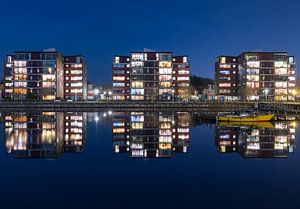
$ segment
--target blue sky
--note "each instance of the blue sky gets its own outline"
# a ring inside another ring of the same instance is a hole
[[[131,51],[138,51],[147,48],[156,50],[173,51],[178,55],[189,55],[192,73],[203,76],[214,78],[214,64],[216,57],[222,54],[231,55],[237,55],[243,51],[261,50],[266,51],[286,51],[300,59],[300,2],[296,0],[244,0],[229,0],[225,1],[215,0],[138,0],[112,0],[108,1],[78,0],[56,0],[46,1],[30,0],[24,1],[12,0],[0,1],[1,8],[0,17],[1,32],[0,37],[0,57],[3,62],[5,55],[20,50],[41,50],[54,47],[66,55],[82,54],[87,58],[88,66],[88,80],[100,83],[109,83],[111,79],[111,62],[115,54],[127,54]]]

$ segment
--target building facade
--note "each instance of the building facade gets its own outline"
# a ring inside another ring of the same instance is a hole
[[[86,69],[84,59],[78,59],[74,57],[65,57],[60,53],[53,49],[54,50],[47,50],[39,52],[16,52],[12,55],[8,55],[4,64],[4,98],[11,100],[43,100],[68,99],[68,98],[75,99],[77,96],[83,99],[86,99]],[[80,70],[83,73],[77,76],[70,74],[76,71],[77,74]],[[70,59],[69,63],[65,64],[65,60]],[[77,63],[78,60],[81,63]],[[77,66],[81,65],[81,67]]]
[[[128,56],[115,56],[113,64],[113,78],[112,76],[113,84],[113,100],[161,100],[184,99],[188,93],[190,81],[190,75],[188,57],[186,56],[173,56],[173,52],[133,52]]]
[[[64,79],[64,97],[65,99],[78,100],[87,100],[87,74],[85,58],[82,56],[68,56],[64,57],[64,69],[65,67],[64,74],[65,72]]]
[[[216,95],[222,100],[234,100],[238,99],[238,68],[237,57],[227,56],[222,56],[218,57],[217,62],[215,65],[215,85]]]
[[[236,57],[223,56],[219,56],[215,66],[215,78],[217,94],[219,98],[232,99],[232,97],[245,100],[286,101],[294,101],[296,94],[296,63],[294,57],[289,55],[287,52],[246,52]]]

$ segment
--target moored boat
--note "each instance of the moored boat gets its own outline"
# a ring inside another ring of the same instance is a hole
[[[242,114],[238,115],[231,115],[217,116],[217,121],[234,122],[267,122],[272,120],[275,116],[275,114],[263,114],[259,115],[251,114]]]

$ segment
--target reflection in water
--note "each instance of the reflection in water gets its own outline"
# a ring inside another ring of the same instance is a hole
[[[237,152],[241,155],[245,157],[269,158],[274,157],[288,157],[288,154],[294,152],[296,143],[296,122],[275,122],[274,124],[268,123],[247,123],[243,124],[225,123],[219,123],[216,127],[215,138],[215,142],[219,152],[224,153],[228,153]]]
[[[63,152],[82,152],[86,142],[86,113],[68,113],[41,112],[29,113],[15,112],[15,113],[4,114],[4,123],[6,144],[5,142],[7,152],[12,154],[16,157],[41,158],[56,158],[62,155]]]
[[[87,121],[106,126],[112,125],[112,137],[114,153],[129,153],[131,157],[142,158],[169,158],[173,156],[173,153],[187,153],[190,140],[190,127],[201,122],[195,118],[188,112],[109,112],[100,113],[48,112],[37,112],[26,113],[22,112],[7,113],[3,113],[6,151],[17,158],[59,158],[64,152],[75,153],[80,153],[84,151],[87,138]],[[225,123],[216,124],[215,135],[215,143],[220,153],[229,153],[236,152],[245,157],[269,158],[272,157],[287,157],[289,153],[293,153],[295,149],[296,139],[296,122],[258,123]],[[200,136],[197,140],[201,140]]]
[[[129,152],[131,157],[150,158],[157,158],[172,157],[172,152],[187,153],[187,149],[189,145],[189,138],[190,114],[185,112],[170,112],[166,113],[158,112],[114,112],[112,118],[113,145],[115,153],[120,153]]]

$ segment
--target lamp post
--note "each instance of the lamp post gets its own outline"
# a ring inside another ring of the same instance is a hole
[[[95,96],[95,100],[97,101],[98,100],[99,90],[100,89],[96,89],[94,90]]]

